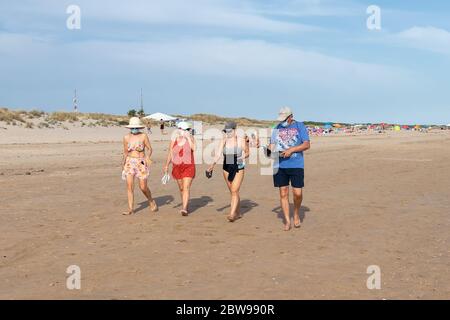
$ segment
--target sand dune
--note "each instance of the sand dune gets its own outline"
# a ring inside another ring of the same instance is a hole
[[[127,218],[120,214],[126,206],[125,186],[121,179],[121,140],[124,130],[120,128],[38,129],[10,128],[0,131],[0,200],[0,298],[5,299],[80,299],[302,299],[306,298],[407,299],[450,299],[449,251],[450,209],[450,131],[433,134],[405,133],[349,137],[314,137],[311,150],[306,154],[307,170],[302,229],[283,232],[277,192],[270,176],[261,176],[257,165],[248,166],[242,190],[244,218],[233,224],[226,222],[229,197],[219,169],[209,181],[202,175],[205,165],[198,165],[199,174],[193,185],[192,215],[186,218],[178,214],[179,198],[174,181],[165,186],[160,183],[162,165],[167,146],[157,131],[152,137],[155,154],[149,185],[160,207],[158,214],[151,214],[142,195],[137,193],[138,213]],[[66,285],[66,267],[76,264],[82,271],[82,290],[67,290]],[[382,273],[382,290],[368,290],[366,269],[369,265],[379,265]]]

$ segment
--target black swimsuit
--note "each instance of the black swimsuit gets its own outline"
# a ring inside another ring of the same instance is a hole
[[[227,172],[228,172],[228,181],[231,182],[233,181],[237,173],[245,168],[245,166],[242,159],[242,148],[238,147],[230,148],[226,148],[226,146],[224,146],[223,155],[224,155],[223,166],[223,170]]]

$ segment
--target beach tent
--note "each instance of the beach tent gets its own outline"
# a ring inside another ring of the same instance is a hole
[[[394,131],[401,131],[401,127],[397,125],[397,126],[394,127]]]
[[[158,113],[154,113],[143,118],[146,119],[150,119],[158,121],[164,120],[162,121],[175,121],[177,118],[171,116],[163,113],[157,112]]]
[[[333,125],[335,128],[342,128],[342,125],[337,123]]]
[[[332,123],[327,123],[324,125],[324,129],[331,129],[333,127]]]

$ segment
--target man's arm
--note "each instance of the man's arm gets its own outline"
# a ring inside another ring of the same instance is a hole
[[[285,151],[280,153],[280,156],[283,157],[287,158],[291,156],[294,153],[306,151],[310,149],[310,141],[306,141],[301,144],[301,145],[289,148],[290,149],[286,150]]]

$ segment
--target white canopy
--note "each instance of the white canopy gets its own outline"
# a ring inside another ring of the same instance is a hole
[[[177,119],[177,118],[171,116],[163,113],[157,112],[158,113],[154,113],[143,118],[146,119],[150,119],[158,121],[164,120],[162,121],[173,121]]]

